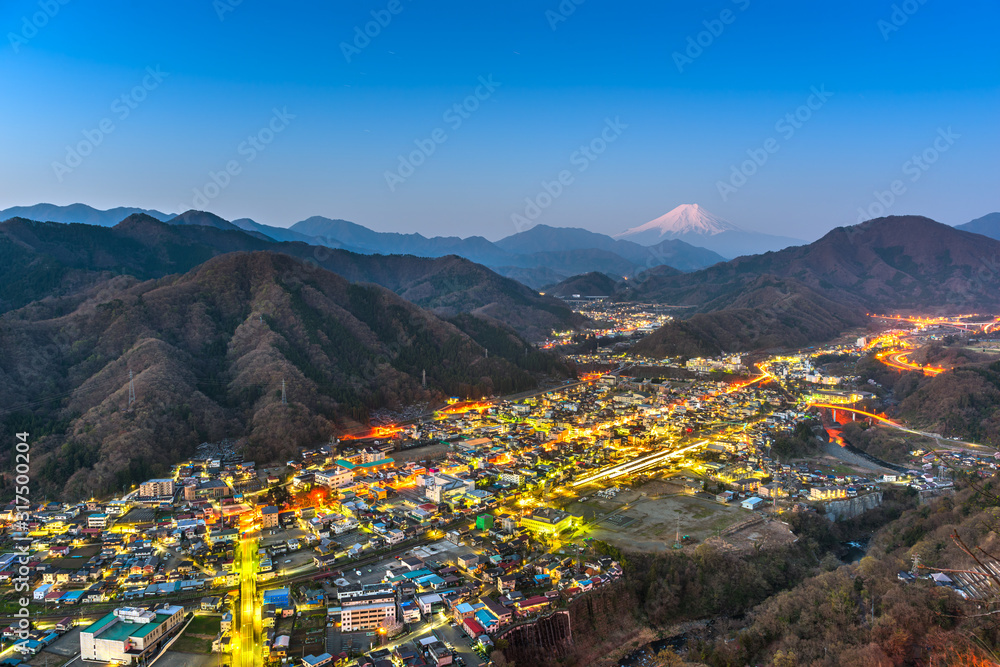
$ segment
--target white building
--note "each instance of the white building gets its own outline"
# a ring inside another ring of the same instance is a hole
[[[184,622],[184,607],[165,605],[160,608],[151,609],[128,607],[119,608],[82,630],[80,636],[81,659],[85,660],[126,664],[134,664],[148,660],[159,648],[172,631]]]
[[[339,466],[332,467],[315,473],[314,478],[316,483],[332,488],[339,488],[351,484],[354,477],[352,470]]]

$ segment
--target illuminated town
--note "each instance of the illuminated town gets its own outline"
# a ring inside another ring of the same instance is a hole
[[[779,517],[785,512],[841,513],[888,485],[907,485],[929,495],[951,486],[950,469],[991,475],[997,466],[991,449],[910,428],[884,415],[871,385],[846,371],[866,356],[894,369],[937,375],[947,368],[914,362],[912,352],[952,331],[975,336],[985,351],[1000,319],[977,316],[944,319],[871,316],[876,333],[845,338],[823,347],[770,356],[648,360],[633,358],[611,346],[570,357],[583,370],[575,380],[528,395],[473,403],[453,400],[418,419],[339,436],[280,465],[263,467],[242,458],[239,442],[204,443],[195,458],[175,466],[170,477],[150,479],[117,499],[36,506],[27,524],[15,524],[12,506],[4,514],[9,534],[31,546],[30,637],[19,639],[13,626],[5,632],[4,654],[30,658],[70,640],[90,660],[140,665],[166,647],[217,655],[225,664],[349,665],[361,656],[398,665],[478,665],[488,661],[491,647],[524,622],[543,617],[621,576],[614,546],[653,551],[693,548],[703,542],[739,549],[796,539]],[[907,434],[916,443],[906,461],[893,463],[863,457],[844,442],[840,429],[856,419]],[[652,325],[647,315],[604,309],[610,338]],[[774,450],[780,439],[793,437],[817,440],[819,454],[784,458]],[[11,593],[16,566],[12,553],[0,559],[0,575]]]

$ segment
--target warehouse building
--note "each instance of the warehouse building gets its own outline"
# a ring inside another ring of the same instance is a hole
[[[81,658],[85,660],[129,664],[135,664],[148,661],[170,635],[172,631],[184,622],[184,608],[180,606],[165,605],[158,608],[149,609],[132,607],[122,607],[108,614],[81,631],[80,640]]]

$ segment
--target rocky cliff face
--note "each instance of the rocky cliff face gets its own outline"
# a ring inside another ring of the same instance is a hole
[[[850,519],[878,506],[882,503],[883,492],[876,492],[842,500],[828,501],[825,505],[825,514],[828,519],[833,521]]]

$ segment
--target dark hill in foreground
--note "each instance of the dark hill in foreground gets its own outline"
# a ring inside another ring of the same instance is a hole
[[[563,298],[571,298],[575,295],[583,297],[609,296],[615,293],[617,282],[605,274],[600,272],[591,272],[569,278],[545,289],[544,293]],[[663,267],[668,269],[671,267]]]
[[[0,404],[7,433],[25,426],[38,439],[32,453],[33,477],[40,493],[62,490],[65,497],[87,497],[166,472],[172,462],[190,454],[198,442],[242,435],[249,440],[247,458],[273,462],[294,455],[301,446],[327,441],[341,420],[364,420],[369,407],[405,404],[452,395],[473,397],[534,387],[536,372],[566,373],[566,369],[507,330],[466,314],[447,321],[375,284],[353,284],[339,276],[278,252],[230,253],[210,260],[187,273],[142,282],[130,276],[113,277],[84,290],[74,308],[60,313],[45,304],[33,304],[0,318]],[[134,372],[137,402],[127,411],[128,371]],[[288,404],[281,404],[281,381],[286,380]],[[422,371],[426,370],[428,388],[421,387]]]
[[[297,242],[276,242],[238,230],[203,224],[166,224],[144,214],[133,214],[111,228],[80,224],[45,223],[16,218],[0,223],[0,313],[49,297],[62,300],[54,307],[65,308],[81,290],[120,273],[145,280],[188,271],[211,258],[229,252],[263,250],[281,252],[343,276],[353,282],[373,282],[394,291],[410,301],[445,316],[468,312],[509,326],[530,339],[544,339],[552,329],[571,328],[583,321],[558,300],[543,296],[516,281],[500,276],[483,266],[452,255],[433,259],[396,255],[391,256],[365,255]],[[187,219],[194,223],[216,220],[213,215],[187,212]]]

